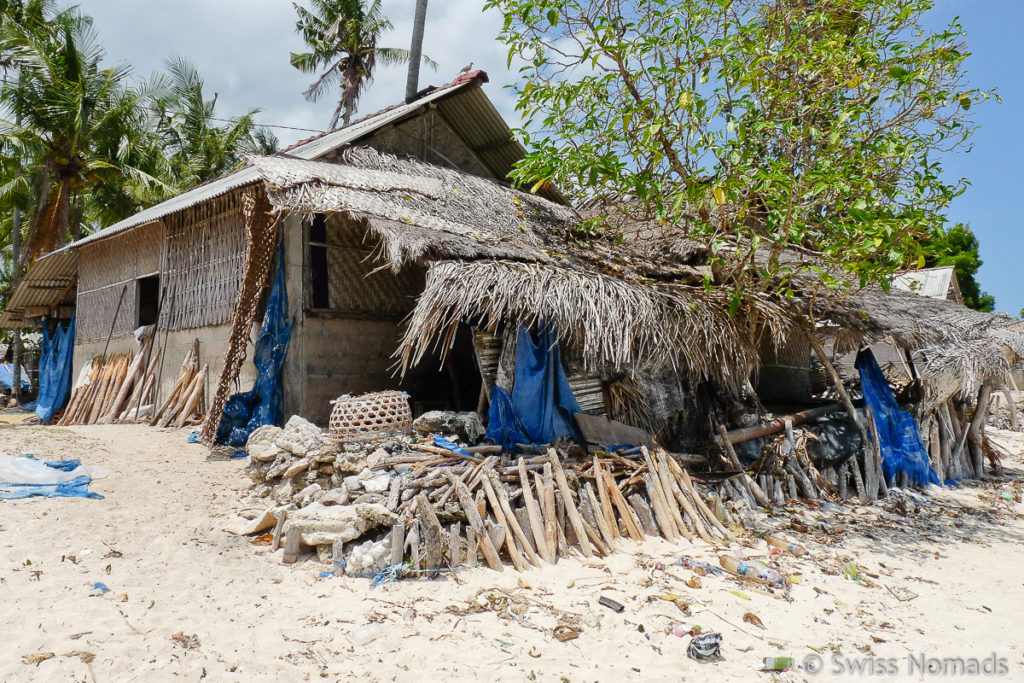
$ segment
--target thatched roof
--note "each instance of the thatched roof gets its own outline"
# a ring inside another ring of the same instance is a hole
[[[754,298],[732,312],[727,295],[692,285],[694,272],[669,253],[654,260],[637,250],[596,241],[576,241],[572,236],[581,219],[571,208],[516,190],[501,183],[364,148],[354,148],[344,153],[341,166],[277,157],[252,159],[265,182],[271,203],[277,211],[312,213],[341,212],[362,220],[380,241],[379,252],[395,269],[415,260],[428,266],[427,284],[408,322],[399,353],[404,368],[414,363],[439,341],[447,349],[461,320],[490,327],[546,320],[557,324],[562,338],[587,366],[631,369],[670,366],[696,379],[712,379],[725,386],[741,386],[757,363],[760,336],[767,333],[780,342],[793,321],[784,307],[766,298]]]

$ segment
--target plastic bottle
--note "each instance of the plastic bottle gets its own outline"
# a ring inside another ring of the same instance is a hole
[[[792,554],[796,556],[802,556],[807,552],[804,546],[791,542],[780,536],[767,536],[766,539],[767,543],[771,546]]]
[[[720,564],[728,571],[741,575],[760,579],[779,586],[785,585],[785,580],[779,572],[760,563],[754,562],[742,561],[730,555],[721,555],[719,558]]]
[[[792,657],[765,657],[763,661],[763,670],[768,671],[785,671],[794,668],[794,661]]]

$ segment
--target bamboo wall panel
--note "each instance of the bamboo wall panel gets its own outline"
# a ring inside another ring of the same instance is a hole
[[[362,242],[365,231],[362,226],[337,215],[332,215],[326,224],[329,299],[331,311],[347,313],[390,314],[406,314],[411,310],[424,284],[424,276],[420,268],[408,267],[396,273],[389,268],[373,272],[381,264],[371,257],[371,249]]]
[[[159,270],[164,232],[162,224],[154,223],[141,226],[124,234],[87,245],[81,249],[79,257],[79,282],[77,298],[76,340],[80,343],[106,339],[110,335],[116,337],[131,333],[135,328],[137,320],[136,279]]]
[[[167,245],[164,271],[167,283],[166,302],[161,311],[160,327],[176,330],[223,324],[231,320],[236,303],[246,255],[246,239],[241,204],[241,191],[236,191],[167,217]]]

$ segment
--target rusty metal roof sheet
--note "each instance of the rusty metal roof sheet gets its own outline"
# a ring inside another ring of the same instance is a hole
[[[53,252],[37,259],[29,268],[26,274],[12,295],[0,319],[0,328],[8,329],[27,326],[26,322],[29,318],[41,315],[41,309],[53,310],[67,295],[75,284],[77,273],[77,254],[66,249],[58,252]]]

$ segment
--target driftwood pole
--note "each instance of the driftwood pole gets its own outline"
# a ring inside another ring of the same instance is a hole
[[[862,449],[866,465],[869,460],[870,438],[864,424],[860,418],[844,385],[837,371],[825,353],[819,341],[812,339],[810,345],[830,376],[841,400],[848,414],[855,424],[860,434],[862,441]],[[859,498],[865,503],[869,502],[865,492],[864,485],[859,466],[855,458],[852,466],[855,484]]]

